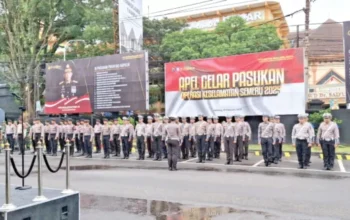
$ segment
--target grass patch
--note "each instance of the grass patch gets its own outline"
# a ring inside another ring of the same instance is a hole
[[[336,148],[336,153],[343,153],[350,154],[350,146],[348,145],[341,145]],[[294,147],[290,144],[284,144],[283,147],[283,151],[291,152],[296,151]],[[257,151],[261,150],[261,146],[259,145],[249,145],[249,150]],[[320,147],[313,147],[311,152],[322,153],[322,151]]]

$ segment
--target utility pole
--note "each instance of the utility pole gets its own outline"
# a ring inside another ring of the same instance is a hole
[[[310,15],[310,1],[312,0],[306,0],[305,4],[306,4],[304,9],[305,15],[305,35],[304,39],[305,53],[305,71],[304,69],[305,75],[304,77],[305,81],[305,95],[306,107],[307,109],[308,98],[309,88],[308,90],[309,85],[308,80],[309,82],[309,57],[310,53],[309,48],[309,33]]]
[[[114,47],[116,55],[118,52],[119,54],[119,0],[113,0],[113,19],[114,37]]]

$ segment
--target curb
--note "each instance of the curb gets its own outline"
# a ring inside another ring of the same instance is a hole
[[[335,155],[337,160],[346,160],[350,161],[350,155],[348,154],[343,153],[339,153]],[[283,152],[284,157],[289,158],[290,158],[292,154],[296,154],[296,152]],[[250,153],[254,153],[256,157],[257,156],[261,156],[262,155],[262,151],[249,151]],[[321,153],[316,153],[314,152],[310,155],[315,156],[317,156],[322,159],[323,159],[323,154]]]

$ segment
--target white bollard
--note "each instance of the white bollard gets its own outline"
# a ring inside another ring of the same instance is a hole
[[[10,186],[10,152],[11,150],[8,143],[7,144],[6,142],[4,152],[5,150],[5,204],[3,204],[0,208],[1,211],[9,211],[17,208],[16,207],[16,206],[10,203],[10,194],[11,190]]]
[[[42,182],[42,162],[43,152],[42,154],[43,149],[41,141],[40,140],[37,148],[38,156],[37,154],[38,164],[38,196],[36,196],[33,200],[33,202],[42,202],[47,200],[47,198],[43,195]]]

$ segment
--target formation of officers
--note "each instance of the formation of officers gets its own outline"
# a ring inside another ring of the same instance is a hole
[[[63,152],[66,146],[70,146],[70,154],[74,155],[74,145],[76,149],[76,156],[84,156],[92,159],[93,141],[96,147],[96,153],[100,153],[103,145],[104,158],[110,158],[111,154],[117,157],[123,156],[123,159],[128,159],[131,152],[133,140],[135,140],[138,152],[138,160],[145,160],[146,149],[149,157],[157,161],[168,159],[169,170],[177,170],[177,159],[184,159],[195,158],[197,153],[198,163],[204,163],[220,157],[222,142],[226,156],[226,165],[232,165],[234,161],[241,162],[248,159],[249,142],[253,136],[249,123],[245,121],[243,115],[228,116],[221,124],[218,117],[207,117],[206,122],[203,115],[198,115],[198,120],[194,117],[190,117],[188,122],[187,117],[180,118],[176,117],[162,117],[158,114],[146,117],[148,122],[144,123],[144,116],[138,116],[138,122],[135,128],[125,116],[121,124],[117,118],[111,122],[107,119],[97,120],[93,127],[90,123],[90,119],[77,120],[74,125],[72,119],[59,120],[53,118],[42,124],[39,119],[35,119],[32,126],[26,124],[22,130],[21,122],[15,125],[9,119],[4,134],[11,148],[13,154],[15,138],[19,141],[19,146],[23,146],[20,141],[28,135],[31,139],[34,153],[40,140],[44,142],[47,154],[57,157],[58,145]],[[298,114],[299,123],[293,127],[292,135],[292,142],[296,149],[300,169],[310,166],[311,148],[315,143],[323,149],[324,166],[328,171],[334,167],[335,148],[339,145],[339,133],[338,126],[333,122],[331,114],[326,113],[316,136],[312,125],[308,121],[308,114]],[[263,120],[258,127],[258,141],[261,146],[265,165],[278,164],[282,156],[282,146],[286,138],[286,133],[284,124],[280,122],[280,117],[264,115]]]

